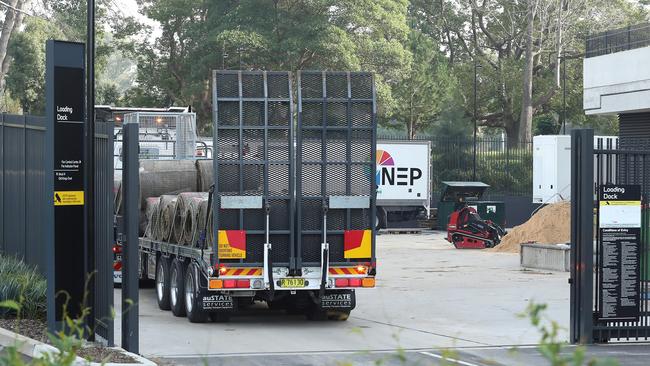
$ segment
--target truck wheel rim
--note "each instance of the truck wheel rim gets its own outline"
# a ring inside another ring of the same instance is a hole
[[[162,264],[159,264],[157,270],[157,274],[156,276],[157,280],[156,287],[157,295],[159,300],[162,300],[164,296],[165,287],[164,286],[164,280],[165,282],[163,267],[162,269]]]
[[[195,296],[194,292],[194,288],[193,277],[191,273],[191,271],[186,278],[185,289],[185,293],[186,307],[187,311],[191,313],[193,309],[194,296]]]
[[[175,267],[174,269],[173,267],[170,279],[170,285],[171,301],[173,305],[177,305],[176,304],[178,300],[178,281],[177,283],[178,272]]]

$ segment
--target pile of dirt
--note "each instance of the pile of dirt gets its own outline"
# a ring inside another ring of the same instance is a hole
[[[561,202],[548,205],[542,208],[525,223],[510,230],[503,238],[500,244],[488,250],[496,252],[515,253],[520,253],[520,244],[532,242],[544,244],[553,244],[566,243],[570,242],[570,230],[571,208],[570,202]]]

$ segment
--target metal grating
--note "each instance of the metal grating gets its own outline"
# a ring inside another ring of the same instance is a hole
[[[298,226],[297,248],[299,265],[319,265],[324,234],[323,225],[323,211],[330,195],[371,196],[371,207],[367,209],[328,209],[327,214],[327,241],[330,246],[330,262],[335,263],[351,262],[344,258],[343,241],[344,230],[353,229],[360,230],[371,229],[373,233],[372,240],[374,258],[375,229],[371,225],[375,216],[375,187],[374,183],[376,135],[375,96],[373,77],[371,73],[339,72],[298,72],[298,119],[296,164],[298,181],[296,190]]]
[[[293,121],[291,81],[289,72],[237,71],[215,71],[213,75],[214,136],[215,176],[219,177],[215,190],[213,232],[220,230],[246,230],[247,254],[245,260],[220,260],[214,254],[214,262],[257,264],[263,264],[266,218],[265,209],[219,209],[222,196],[263,196],[270,209],[270,239],[274,264],[289,265],[294,251],[291,245],[294,240],[294,206],[293,183]],[[214,240],[213,253],[219,244]]]

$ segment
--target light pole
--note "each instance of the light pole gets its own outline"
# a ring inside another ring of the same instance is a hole
[[[562,121],[562,133],[566,135],[566,58],[563,54],[561,57],[562,67],[562,75],[563,73],[562,80],[563,100]]]
[[[87,28],[86,51],[86,116],[85,149],[85,165],[84,169],[85,181],[85,216],[86,220],[85,259],[86,265],[83,272],[88,276],[86,280],[87,286],[87,303],[84,305],[90,308],[91,312],[86,319],[86,323],[89,329],[95,329],[95,279],[94,275],[96,267],[95,254],[95,229],[94,194],[95,150],[94,146],[95,136],[95,120],[94,116],[95,94],[95,77],[94,73],[95,59],[95,0],[87,0]],[[94,330],[89,335],[89,340],[94,340]]]
[[[473,96],[473,110],[474,108],[473,115],[474,122],[473,137],[473,167],[472,180],[476,182],[477,176],[476,178],[477,160],[477,122],[478,118],[477,105],[477,85],[478,81],[477,79],[478,67],[479,67],[475,56],[474,58],[474,73]]]

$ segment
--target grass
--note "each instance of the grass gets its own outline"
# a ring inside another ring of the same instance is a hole
[[[0,307],[0,318],[42,319],[46,319],[46,281],[44,277],[34,269],[15,257],[4,256],[0,256],[0,303],[5,305]]]

